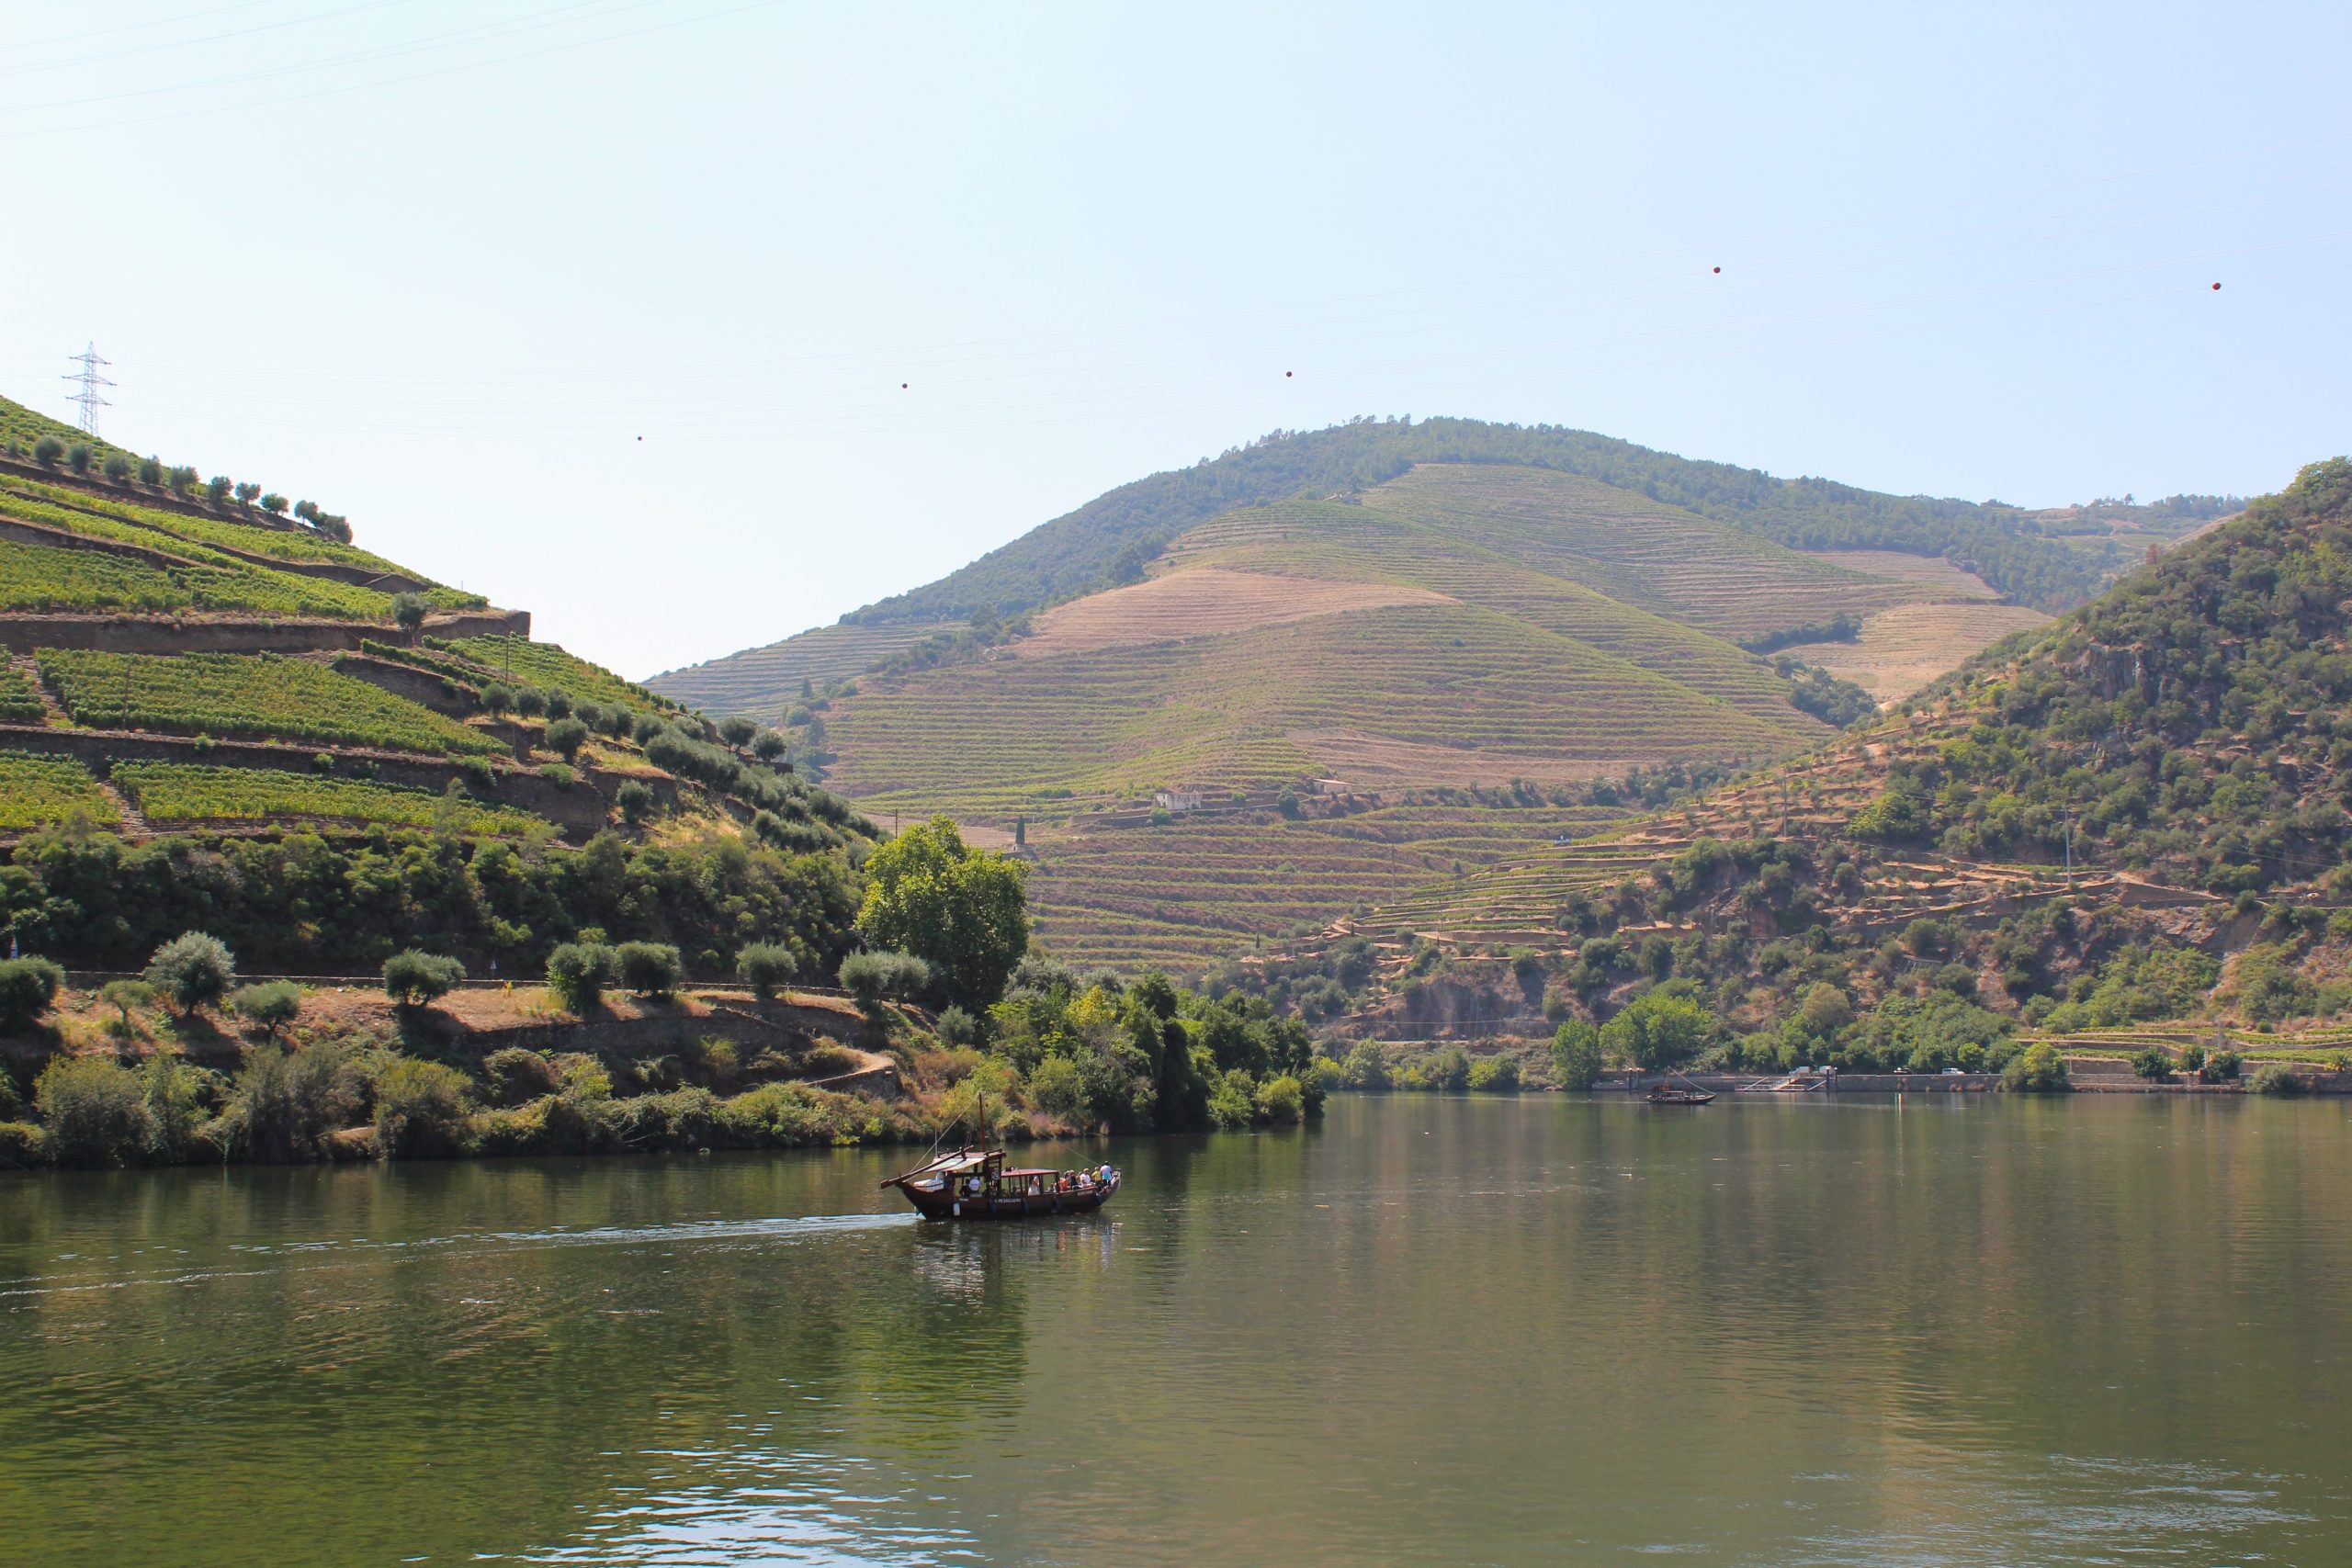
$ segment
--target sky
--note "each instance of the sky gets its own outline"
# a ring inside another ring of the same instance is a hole
[[[0,0],[0,156],[8,171],[0,393],[68,417],[67,357],[93,341],[112,365],[104,436],[345,513],[365,547],[534,615],[536,633],[637,677],[776,639],[933,578],[1120,483],[1286,429],[1367,415],[1456,415],[1588,428],[1680,454],[1889,490],[2044,505],[2125,493],[2260,492],[2352,445],[2352,7],[2338,6],[838,6],[751,0]]]

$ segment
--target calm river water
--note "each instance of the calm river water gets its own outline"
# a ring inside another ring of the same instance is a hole
[[[1336,1099],[1317,1130],[1111,1145],[1131,1181],[1105,1216],[992,1229],[920,1225],[874,1186],[905,1152],[0,1178],[0,1561],[50,1563],[1541,1563],[1669,1559],[1703,1564],[2338,1563],[2352,1562],[2352,1134],[2344,1105],[2177,1099],[1724,1101],[1699,1112],[1535,1095],[1523,1100]]]

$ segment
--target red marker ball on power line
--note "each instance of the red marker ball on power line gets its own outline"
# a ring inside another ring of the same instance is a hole
[[[2221,289],[2222,284],[2218,281],[2211,283],[2211,289],[2217,291]]]
[[[1294,372],[1286,370],[1284,374],[1286,378],[1292,378]]]
[[[901,383],[902,389],[909,389],[910,384],[908,383]]]
[[[1717,275],[1721,274],[1722,269],[1720,265],[1713,267],[1713,272]]]

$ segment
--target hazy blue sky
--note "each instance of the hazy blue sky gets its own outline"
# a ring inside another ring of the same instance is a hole
[[[1904,491],[2050,503],[2109,493],[2265,489],[2352,443],[2352,6],[888,6],[721,0],[0,0],[0,151],[10,175],[0,390],[63,414],[65,355],[94,337],[120,383],[106,435],[348,512],[363,544],[537,614],[539,633],[638,675],[783,636],[938,575],[1112,485],[1283,428],[1408,412],[1574,424],[1685,454]]]

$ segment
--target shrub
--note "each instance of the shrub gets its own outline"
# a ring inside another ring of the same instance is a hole
[[[128,480],[133,467],[125,456],[118,453],[107,456],[102,466],[102,472],[108,480],[119,484]]]
[[[1391,1086],[1391,1077],[1385,1051],[1377,1043],[1364,1040],[1352,1048],[1340,1071],[1340,1082],[1344,1088],[1354,1090],[1385,1090]]]
[[[572,712],[573,701],[569,693],[562,687],[549,687],[545,694],[546,713],[552,719],[560,719],[570,716]]]
[[[160,483],[163,474],[163,468],[158,459],[151,456],[140,461],[137,470],[137,477],[141,484],[153,486]]]
[[[51,1061],[36,1080],[35,1098],[54,1158],[68,1165],[120,1167],[139,1157],[147,1147],[152,1124],[138,1075],[107,1056],[57,1056]]]
[[[621,943],[615,951],[616,975],[620,984],[632,994],[647,998],[668,998],[677,990],[684,978],[683,964],[677,946],[641,942]]]
[[[590,732],[586,725],[576,717],[563,717],[548,724],[546,728],[544,738],[547,746],[569,761],[573,760],[589,738]]]
[[[1069,1056],[1057,1054],[1044,1056],[1030,1072],[1028,1084],[1031,1100],[1046,1113],[1065,1122],[1082,1125],[1093,1122],[1085,1075]]]
[[[960,1006],[951,1005],[939,1015],[937,1021],[938,1034],[944,1043],[956,1047],[976,1047],[980,1043],[982,1033],[980,1020]]]
[[[2135,1055],[2132,1063],[2135,1074],[2143,1079],[2154,1082],[2169,1082],[2174,1076],[2175,1063],[2171,1054],[2159,1045],[2151,1045]]]
[[[154,1159],[166,1163],[177,1161],[190,1152],[201,1135],[199,1131],[220,1086],[220,1075],[160,1054],[150,1058],[140,1077],[148,1120],[148,1146]]]
[[[641,824],[652,815],[657,804],[657,797],[651,788],[640,781],[628,779],[620,785],[616,794],[616,804],[624,821],[633,826]]]
[[[514,689],[514,710],[526,717],[536,717],[546,712],[547,705],[545,693],[533,686],[526,685]]]
[[[388,1156],[447,1156],[467,1153],[472,1145],[470,1087],[464,1074],[444,1064],[403,1057],[393,1062],[373,1079],[374,1125],[379,1149]]]
[[[904,952],[883,951],[852,954],[843,960],[838,975],[842,985],[867,1012],[877,1012],[885,1000],[907,1000],[927,989],[933,976],[928,963]]]
[[[613,949],[601,943],[562,943],[550,952],[547,965],[548,982],[568,1010],[580,1014],[594,1010],[600,1002],[605,988],[616,979],[616,955]]]
[[[69,447],[66,454],[66,463],[74,472],[86,474],[93,459],[93,448],[86,443],[75,443]]]
[[[770,999],[794,977],[797,969],[797,961],[789,947],[775,943],[748,943],[738,952],[737,969],[739,976],[761,1000]]]
[[[2010,1060],[2003,1074],[2006,1088],[2018,1092],[2052,1092],[2063,1090],[2068,1087],[2065,1065],[2055,1047],[2045,1043],[2030,1046]]]
[[[1521,1087],[1519,1066],[1515,1058],[1498,1055],[1477,1058],[1471,1063],[1467,1077],[1467,1087],[1472,1092],[1517,1093]]]
[[[178,465],[169,468],[164,474],[164,484],[174,491],[185,493],[193,490],[197,484],[199,477],[195,468],[186,465]]]
[[[19,1121],[0,1122],[0,1168],[27,1168],[48,1163],[53,1157],[47,1132],[36,1123]]]
[[[185,1018],[198,1008],[220,1000],[236,979],[233,955],[223,942],[205,932],[190,931],[156,949],[144,976],[146,982],[171,999]]]
[[[493,716],[500,716],[514,710],[515,703],[515,693],[503,682],[492,682],[482,688],[481,701],[483,711]]]
[[[2256,1094],[2282,1097],[2290,1097],[2302,1094],[2305,1086],[2301,1077],[2284,1064],[2271,1063],[2260,1066],[2247,1082],[2248,1091]]]
[[[53,466],[64,456],[65,445],[60,438],[53,435],[42,435],[35,441],[32,450],[33,459],[43,466]]]
[[[260,982],[243,987],[228,996],[228,1008],[250,1022],[264,1028],[266,1038],[274,1043],[280,1029],[295,1021],[300,1013],[303,994],[300,985],[283,979]]]
[[[65,978],[62,967],[47,958],[28,956],[0,961],[0,1032],[20,1032],[29,1030],[52,1003]]]
[[[2221,1050],[2213,1053],[2204,1063],[2199,1075],[2205,1081],[2213,1082],[2234,1081],[2239,1077],[2243,1063],[2240,1054],[2228,1050]]]
[[[228,1105],[209,1134],[227,1148],[243,1151],[249,1158],[267,1163],[319,1158],[329,1135],[352,1124],[367,1100],[368,1077],[358,1047],[348,1042],[327,1042],[293,1054],[273,1045],[249,1051]]]
[[[1272,1078],[1258,1088],[1255,1098],[1256,1111],[1262,1120],[1276,1124],[1295,1124],[1305,1120],[1306,1100],[1305,1089],[1298,1078],[1286,1075]],[[1512,1081],[1516,1088],[1515,1066]]]
[[[386,960],[382,969],[383,985],[388,997],[400,1008],[413,1008],[428,1003],[447,993],[465,978],[466,970],[456,958],[410,948]]]
[[[1208,1096],[1207,1112],[1211,1124],[1220,1129],[1230,1130],[1247,1127],[1254,1119],[1256,1108],[1252,1083],[1247,1070],[1236,1068],[1216,1076]]]
[[[502,1105],[517,1105],[555,1091],[560,1077],[552,1061],[538,1053],[520,1047],[506,1047],[491,1054],[482,1063],[483,1075],[492,1098]]]

